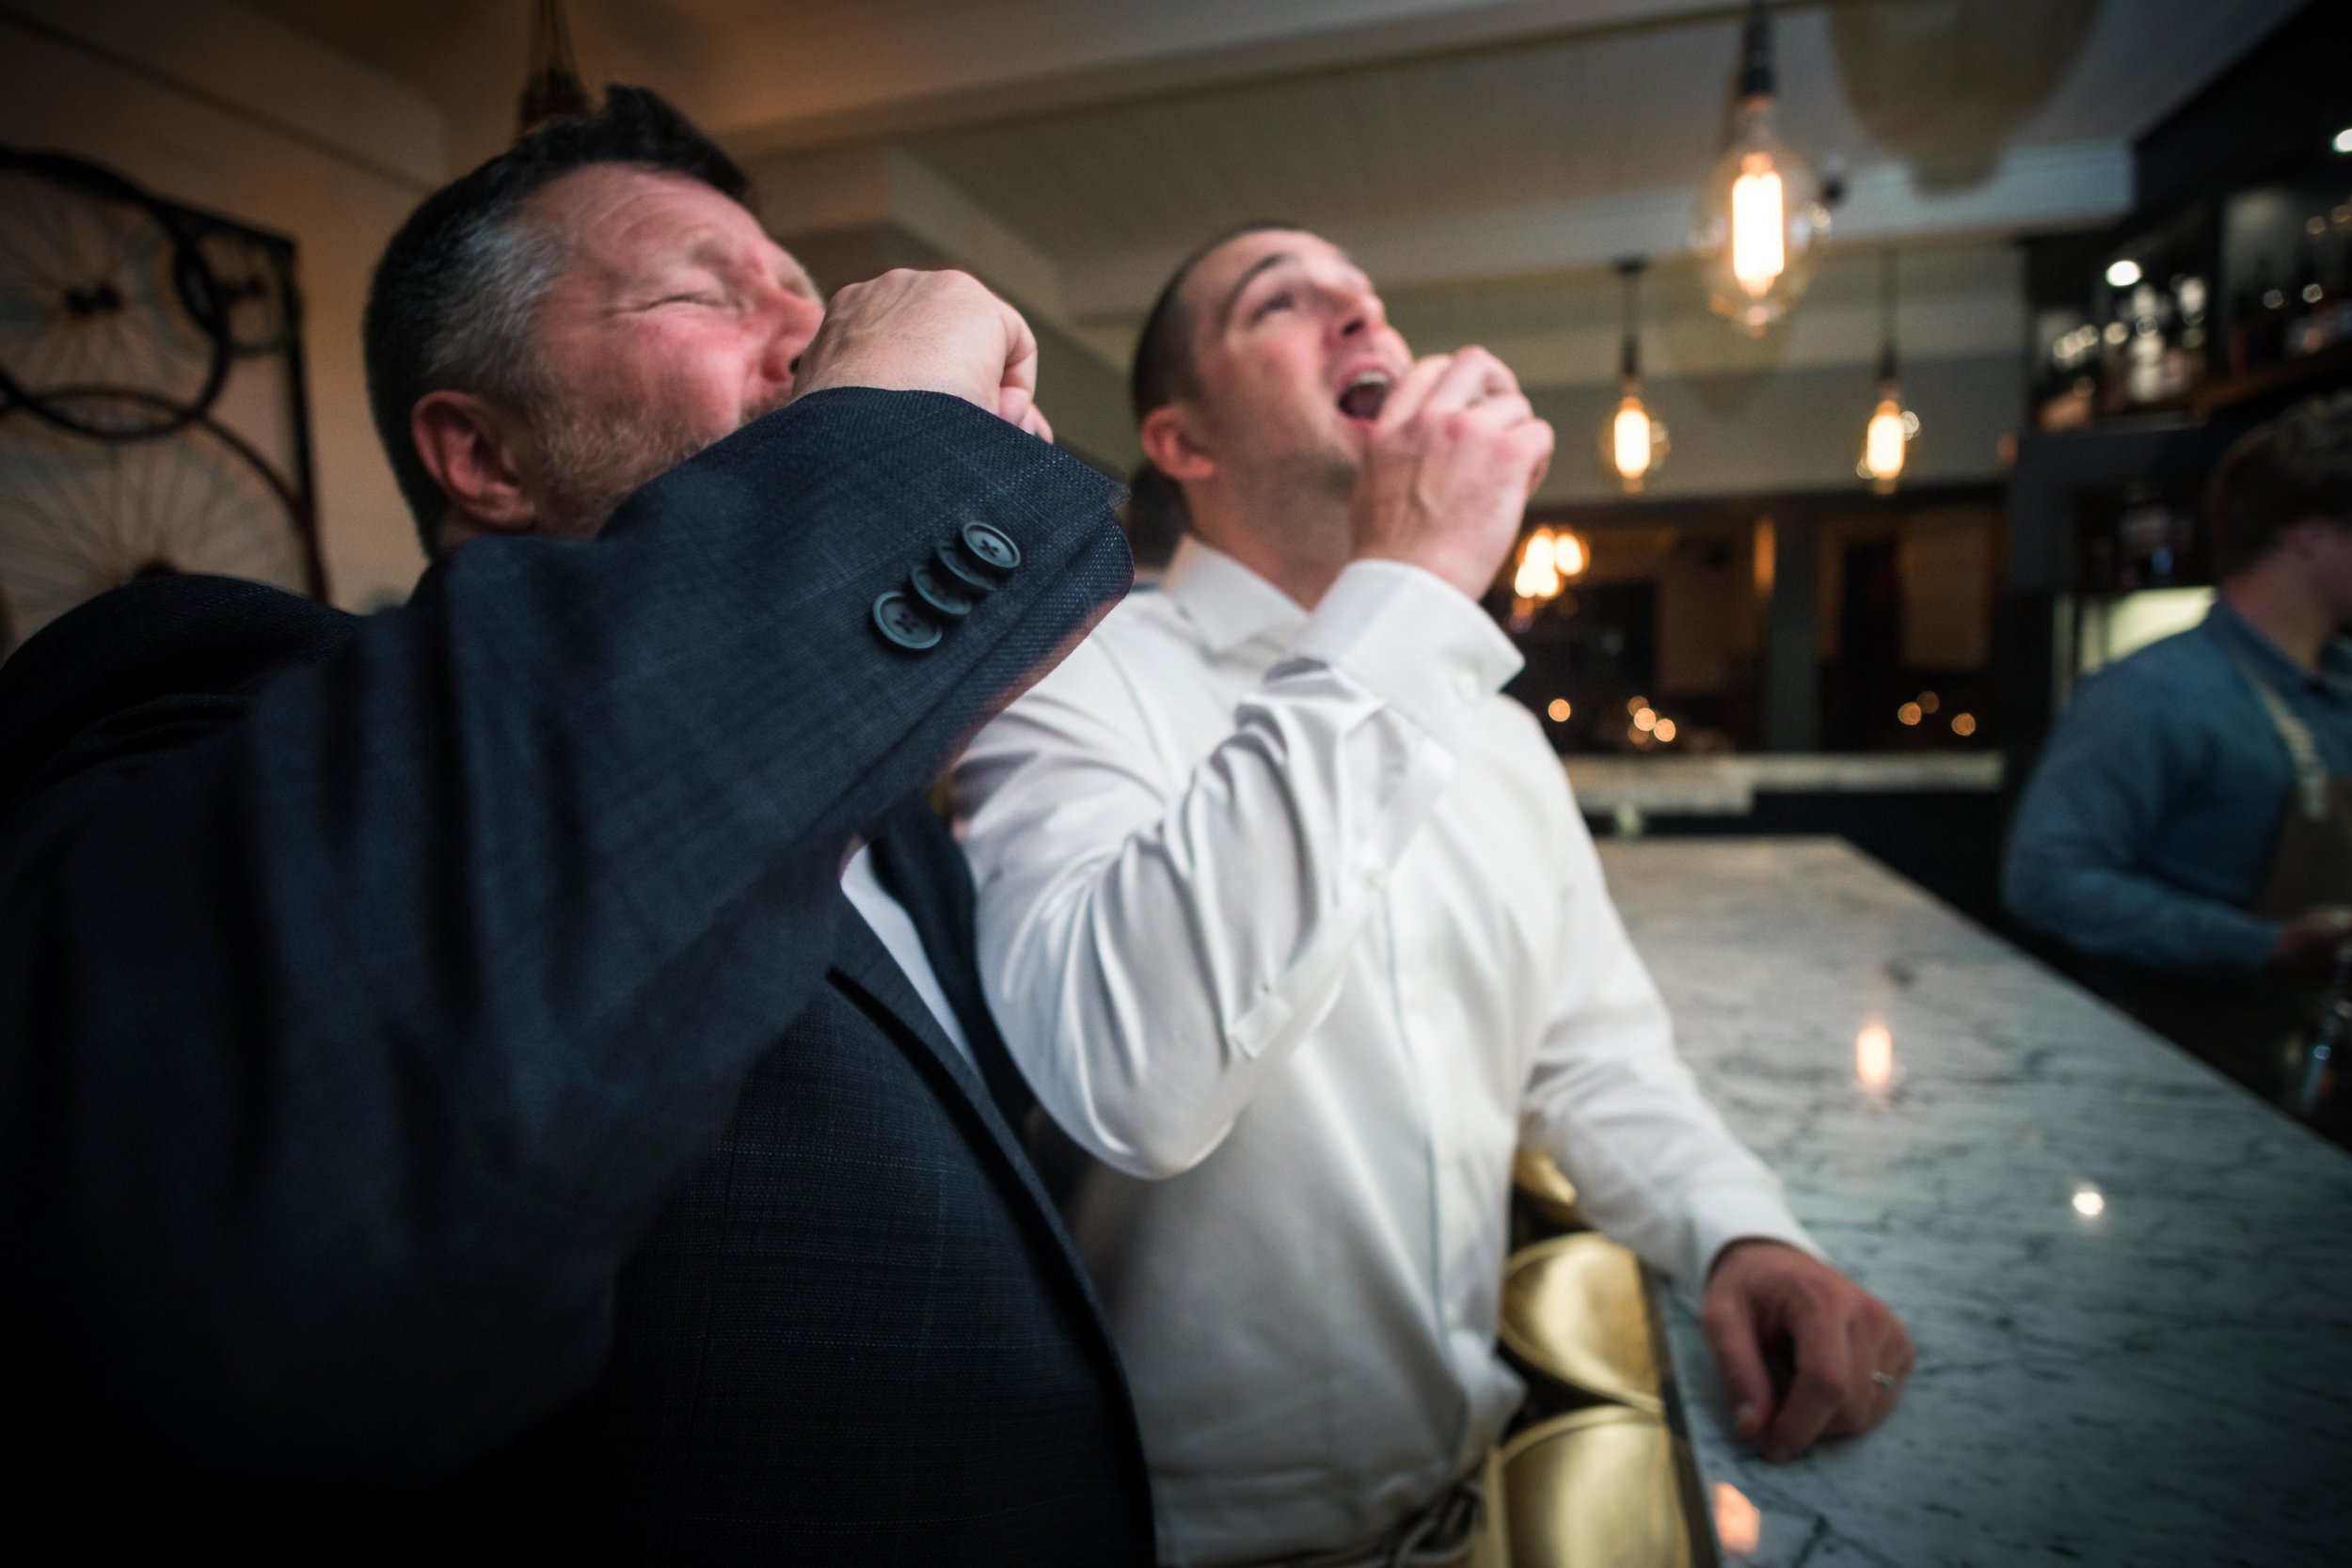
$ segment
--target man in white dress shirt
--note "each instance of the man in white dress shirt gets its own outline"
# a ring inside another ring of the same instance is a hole
[[[990,1000],[1033,1089],[1062,1130],[1098,1161],[1064,1201],[1128,1364],[1152,1471],[1163,1559],[1182,1564],[1443,1560],[1464,1494],[1523,1393],[1495,1350],[1512,1152],[1522,1141],[1555,1157],[1597,1226],[1696,1290],[1741,1432],[1777,1459],[1883,1418],[1913,1357],[1893,1313],[1822,1261],[1769,1175],[1704,1102],[1676,1053],[1661,998],[1624,933],[1560,767],[1530,713],[1498,693],[1521,659],[1477,602],[1511,548],[1553,441],[1502,365],[1477,348],[1413,362],[1366,277],[1329,243],[1295,230],[1259,228],[1214,243],[1177,275],[1146,326],[1134,384],[1145,453],[1184,489],[1191,528],[1158,594],[1130,598],[1064,663],[981,734],[955,779],[979,891],[979,956]],[[1785,1349],[1795,1371],[1777,1390],[1765,1357]]]

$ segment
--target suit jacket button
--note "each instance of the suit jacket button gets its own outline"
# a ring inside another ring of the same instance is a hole
[[[965,559],[952,545],[943,544],[936,549],[935,560],[948,580],[957,585],[961,591],[975,597],[993,592],[995,586],[994,579]]]
[[[988,524],[977,521],[964,524],[960,536],[966,551],[986,569],[1001,574],[1010,573],[1021,564],[1022,554],[1015,543],[1001,531]]]
[[[929,618],[903,592],[893,590],[879,596],[873,607],[873,619],[881,633],[895,645],[914,651],[925,651],[941,642],[944,634],[940,626]]]
[[[979,591],[968,588],[931,562],[918,562],[910,572],[910,585],[917,598],[933,611],[950,620],[961,619],[969,614],[978,602]]]

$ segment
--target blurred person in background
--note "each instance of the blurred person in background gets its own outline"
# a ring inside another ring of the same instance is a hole
[[[2004,867],[2006,903],[2019,921],[2090,960],[2093,983],[2184,1042],[2241,1057],[2275,1041],[2352,937],[2352,647],[2343,636],[2352,626],[2352,392],[2307,403],[2240,438],[2217,465],[2203,503],[2220,592],[2201,625],[2141,649],[2085,680],[2073,696],[2023,797]]]
[[[1189,527],[1158,593],[1130,598],[1069,659],[980,734],[954,776],[979,890],[980,958],[992,1003],[1043,1108],[1091,1159],[1062,1200],[1126,1357],[1152,1472],[1163,1560],[1178,1564],[1459,1562],[1487,1549],[1488,1455],[1524,1393],[1496,1350],[1513,1152],[1521,1140],[1559,1160],[1591,1219],[1700,1297],[1740,1432],[1780,1459],[1886,1417],[1914,1354],[1892,1312],[1821,1259],[1765,1169],[1704,1101],[1675,1050],[1664,1006],[1613,909],[1591,840],[1534,716],[1500,693],[1520,657],[1478,602],[1513,546],[1553,443],[1506,368],[1478,348],[1413,361],[1369,280],[1341,250],[1311,233],[1258,226],[1212,243],[1171,278],[1142,330],[1132,386],[1143,450],[1184,497]],[[1794,1370],[1777,1386],[1767,1362],[1786,1354]]]

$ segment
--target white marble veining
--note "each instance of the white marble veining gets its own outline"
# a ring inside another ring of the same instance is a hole
[[[1841,1266],[1903,1315],[1920,1355],[1903,1403],[1882,1430],[1780,1467],[1764,1464],[1730,1436],[1714,1371],[1687,1298],[1669,1303],[1668,1336],[1695,1455],[1709,1498],[1727,1482],[1762,1511],[1762,1540],[1726,1565],[2253,1565],[2352,1564],[2352,1160],[1838,840],[1712,840],[1603,844],[1611,888],[1674,1013],[1684,1055],[1733,1128],[1782,1175],[1794,1209]],[[1881,1063],[1874,1025],[1891,1040],[1891,1076],[1874,1087]]]
[[[2001,787],[2004,757],[1995,751],[1890,753],[1801,753],[1624,756],[1577,755],[1563,763],[1582,811],[1601,816],[1627,805],[1643,814],[1748,816],[1756,793],[1839,793],[1991,792]]]

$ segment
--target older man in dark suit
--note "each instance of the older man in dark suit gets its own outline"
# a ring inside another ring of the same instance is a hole
[[[0,671],[0,1309],[18,1370],[12,1425],[42,1456],[18,1475],[18,1521],[56,1509],[87,1528],[342,1560],[372,1549],[587,1548],[592,1556],[918,1563],[1149,1562],[1150,1506],[1127,1395],[1092,1297],[984,1079],[1017,1093],[955,948],[969,886],[913,802],[955,744],[1127,586],[1110,485],[1037,439],[1033,341],[1015,313],[961,276],[893,274],[824,304],[750,215],[734,166],[650,94],[617,88],[599,115],[551,128],[429,199],[388,251],[370,312],[370,368],[388,448],[437,561],[405,609],[361,621],[252,585],[195,578],[136,583],[58,621]],[[839,887],[845,861],[880,832],[871,886],[853,907]]]

